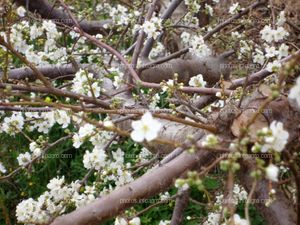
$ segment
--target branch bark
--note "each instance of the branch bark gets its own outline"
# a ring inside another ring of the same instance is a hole
[[[111,192],[109,195],[101,197],[88,205],[65,215],[58,217],[50,225],[92,225],[101,223],[108,219],[118,215],[121,212],[137,203],[142,199],[146,199],[159,193],[168,190],[170,186],[174,183],[175,179],[181,176],[185,172],[194,168],[209,164],[214,158],[212,154],[207,152],[199,151],[193,154],[186,152],[183,153],[173,160],[163,165],[152,171],[147,173],[130,184],[124,186]]]
[[[175,206],[172,217],[171,221],[171,225],[180,225],[183,223],[184,217],[184,211],[188,205],[189,201],[189,197],[190,195],[189,190],[183,190],[176,199]]]
[[[46,0],[15,0],[16,3],[25,7],[26,9],[27,5],[27,1],[28,3],[28,10],[32,12],[33,13],[38,12],[36,13],[40,14],[43,19],[47,19],[54,20],[54,22],[60,23],[64,24],[68,26],[73,26],[75,25],[71,18],[62,10],[58,9],[53,6]],[[108,25],[112,22],[109,20],[95,21],[91,21],[83,20],[79,22],[80,25],[84,31],[90,34],[107,34],[108,30],[104,25]]]

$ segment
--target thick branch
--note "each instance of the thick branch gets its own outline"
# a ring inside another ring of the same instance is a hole
[[[184,211],[188,205],[189,201],[189,197],[190,195],[189,190],[183,190],[176,199],[175,207],[173,213],[171,221],[171,225],[180,225],[183,223],[184,217]]]
[[[100,198],[88,205],[63,216],[56,218],[51,225],[74,225],[74,220],[76,225],[97,224],[101,223],[108,219],[118,215],[122,211],[138,202],[141,199],[145,199],[167,190],[181,174],[198,166],[208,164],[212,161],[213,157],[211,153],[198,151],[197,153],[193,154],[185,152],[173,160],[144,175],[133,182],[120,188],[115,190],[108,195]]]
[[[40,14],[43,19],[49,19],[54,20],[54,22],[60,23],[64,24],[68,26],[72,26],[75,24],[74,23],[67,13],[66,13],[62,10],[58,9],[54,7],[46,0],[15,0],[16,3],[25,7],[26,9],[27,5],[27,1],[28,3],[28,8],[31,12]],[[81,20],[80,25],[84,31],[90,34],[96,34],[100,33],[102,34],[106,34],[108,30],[103,26],[111,23],[111,20],[93,21]]]

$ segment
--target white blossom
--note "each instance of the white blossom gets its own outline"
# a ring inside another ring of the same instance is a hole
[[[51,179],[47,185],[47,188],[50,190],[57,190],[61,188],[65,181],[64,177],[60,177],[62,178],[55,178]]]
[[[159,34],[162,27],[162,21],[161,19],[156,17],[152,17],[150,21],[145,21],[143,25],[141,27],[145,33],[146,33],[148,38],[151,38],[156,39]]]
[[[127,8],[119,4],[118,3],[117,7],[111,7],[109,13],[109,14],[113,20],[117,25],[127,25],[129,22],[129,14]]]
[[[21,113],[14,113],[10,116],[12,117],[5,117],[2,124],[2,131],[3,131],[9,134],[13,134],[18,133],[23,129],[24,123],[24,119]]]
[[[263,29],[263,30],[260,31],[261,37],[264,40],[270,43],[271,42],[272,42],[274,38],[273,37],[273,33],[274,33],[271,27],[272,26],[266,25],[265,26]]]
[[[220,213],[210,212],[208,215],[207,220],[202,224],[205,225],[217,225],[219,223],[220,219]]]
[[[279,59],[284,57],[288,56],[289,52],[288,53],[289,48],[286,44],[282,43],[284,44],[281,44],[278,50],[278,57]]]
[[[205,8],[208,14],[208,15],[213,16],[213,9],[210,5],[206,4],[205,3]]]
[[[131,133],[131,137],[134,141],[139,142],[141,142],[146,139],[147,141],[151,141],[155,139],[156,138],[161,127],[161,123],[154,119],[153,118],[150,112],[146,112],[142,117],[141,120],[135,121],[132,122],[132,126],[133,130]]]
[[[298,77],[296,81],[295,87],[294,85],[291,89],[288,97],[291,99],[295,99],[299,107],[300,105],[300,77]]]
[[[5,167],[1,161],[0,163],[0,173],[4,173],[3,174],[7,172],[7,171]]]
[[[17,13],[20,17],[24,17],[26,13],[26,9],[23,7],[21,6],[17,8]]]
[[[269,62],[266,67],[266,70],[270,72],[276,72],[281,66],[281,64],[279,60],[274,60],[273,62]]]
[[[279,16],[276,24],[279,26],[283,26],[286,21],[285,14],[284,10],[283,12],[282,10],[279,14]]]
[[[87,71],[80,69],[75,75],[74,79],[73,80],[72,91],[73,91],[80,94],[87,95],[90,97],[92,97],[94,93],[94,95],[96,98],[100,96],[101,86],[100,87],[101,80],[98,80],[94,79],[94,77],[92,73],[88,73]]]
[[[195,76],[190,79],[189,84],[190,86],[199,87],[205,87],[207,83],[203,78],[203,75],[201,74],[199,74]]]
[[[149,55],[150,59],[154,59],[160,56],[162,56],[165,50],[165,48],[163,44],[159,42],[158,42],[156,47],[154,49],[153,47]]]
[[[102,148],[98,148],[97,146],[91,151],[93,152],[86,151],[84,156],[83,157],[83,163],[85,168],[88,169],[94,168],[95,170],[99,170],[103,167],[105,166],[105,161],[107,156],[105,152]]]
[[[39,156],[42,154],[42,151],[38,144],[35,142],[31,142],[29,146],[30,151],[32,152],[34,157],[38,157]]]
[[[264,55],[268,58],[271,58],[277,55],[278,53],[278,52],[274,46],[270,47],[269,45],[266,49],[266,54]]]
[[[65,110],[56,110],[54,114],[55,119],[58,124],[62,125],[62,128],[66,128],[70,123],[70,117]]]
[[[289,137],[289,133],[283,129],[283,125],[282,123],[277,121],[273,121],[270,126],[270,130],[272,134],[271,136],[266,136],[265,139],[265,143],[262,148],[261,151],[262,152],[266,152],[270,149],[272,149],[278,152],[281,152],[284,148],[287,143]]]
[[[242,219],[238,214],[234,214],[233,217],[233,221],[235,225],[249,225],[249,221],[245,220],[247,219]]]
[[[123,218],[117,217],[115,220],[115,221],[114,225],[128,225],[127,221]]]
[[[170,225],[171,223],[171,221],[169,220],[163,220],[161,221],[160,221],[159,225]]]
[[[276,42],[283,40],[287,35],[288,37],[288,32],[282,27],[278,27],[277,29],[273,31],[274,39],[275,43]]]
[[[43,29],[42,27],[38,27],[37,24],[33,24],[30,28],[30,39],[33,40],[42,35],[43,33]]]
[[[24,166],[29,162],[31,161],[31,156],[29,152],[27,152],[19,154],[18,158],[17,156],[18,163],[20,166]]]
[[[206,45],[202,36],[201,35],[199,36],[192,36],[190,40],[190,46],[189,50],[191,53],[192,54],[197,56],[200,57],[200,58],[209,56],[211,53],[211,52],[210,48]]]
[[[239,9],[239,3],[235,3],[231,5],[229,9],[229,13],[231,14],[235,14]]]
[[[50,215],[49,215],[43,210],[41,210],[41,206],[35,201],[31,198],[28,199],[23,201],[17,205],[16,210],[16,215],[18,222],[22,223],[31,224],[34,222],[38,224],[48,224],[46,223],[50,222]]]
[[[263,54],[255,54],[253,57],[253,62],[255,63],[259,63],[257,64],[263,65],[265,61],[265,58]]]
[[[181,35],[182,36],[180,36],[182,41],[183,41],[184,44],[188,44],[191,36],[192,35],[184,31]]]
[[[162,89],[164,92],[173,87],[174,87],[174,80],[170,79],[166,82],[166,85],[164,85],[163,84]]]
[[[141,225],[141,222],[139,217],[136,217],[134,218],[129,221],[129,225]]]
[[[270,180],[275,182],[279,182],[278,181],[279,168],[276,166],[272,164],[270,164],[266,169],[266,177]]]

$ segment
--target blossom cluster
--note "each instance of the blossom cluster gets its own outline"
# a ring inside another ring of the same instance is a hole
[[[141,28],[146,34],[148,38],[151,38],[156,39],[160,33],[160,32],[162,29],[162,19],[157,17],[152,17],[149,21],[145,21]]]
[[[283,129],[283,125],[282,123],[277,121],[273,121],[270,125],[270,129],[266,127],[257,132],[258,139],[256,143],[253,145],[252,150],[254,152],[260,152],[264,153],[268,152],[273,151],[276,153],[281,153],[284,149],[288,141],[289,135],[287,131]],[[270,180],[276,182],[278,181],[279,169],[276,165],[272,164],[269,164],[265,169],[266,177]]]
[[[50,20],[43,20],[42,24],[36,23],[31,24],[27,21],[24,20],[19,23],[12,25],[11,30],[10,36],[10,40],[14,48],[21,53],[25,55],[29,62],[33,63],[37,65],[46,65],[54,63],[58,63],[58,64],[66,62],[67,57],[67,53],[66,48],[57,46],[57,40],[61,37],[61,33],[57,29],[56,25]],[[6,41],[8,40],[5,32],[0,32],[0,35],[3,36]]]
[[[192,35],[186,32],[184,32],[181,34],[181,38],[182,40],[184,45],[189,46],[189,52],[194,55],[200,57],[206,57],[210,55],[211,55],[211,51],[204,41],[203,37],[200,35]]]
[[[283,129],[283,125],[282,123],[277,121],[273,121],[270,125],[270,129],[266,127],[259,131],[258,132],[258,140],[252,148],[252,151],[256,152],[259,151],[263,153],[273,150],[277,152],[282,152],[284,148],[287,143],[289,137],[289,133],[285,130]]]
[[[215,201],[216,207],[214,208],[218,209],[214,212],[210,212],[208,215],[208,219],[202,224],[205,225],[212,225],[219,224],[220,220],[221,210],[222,212],[222,206],[225,200],[223,194],[220,194],[216,196],[216,203]],[[240,202],[246,201],[248,197],[248,194],[243,187],[242,187],[237,184],[235,184],[233,188],[233,200],[232,200],[234,204],[238,204]],[[241,217],[237,214],[236,213],[233,217],[234,222],[237,224],[245,225],[249,225],[249,223],[247,220],[240,218]],[[222,223],[222,225],[226,225],[228,223],[224,222],[226,223]]]
[[[54,178],[50,180],[47,186],[48,190],[45,192],[35,200],[31,198],[24,200],[18,204],[16,210],[16,214],[18,222],[22,223],[31,224],[46,224],[50,222],[54,218],[58,215],[60,215],[65,212],[67,206],[74,204],[78,208],[83,206],[95,200],[96,191],[94,186],[84,186],[85,191],[81,193],[80,190],[81,185],[79,181],[72,182],[71,184],[65,184],[65,177],[60,178]]]
[[[85,95],[92,97],[96,97],[96,98],[100,96],[101,86],[102,79],[95,79],[93,74],[86,71],[82,69],[80,69],[75,75],[74,79],[73,80],[72,91],[73,91],[80,94]]]

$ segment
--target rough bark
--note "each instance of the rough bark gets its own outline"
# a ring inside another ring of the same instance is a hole
[[[190,78],[199,74],[202,74],[205,81],[210,85],[214,84],[219,80],[221,75],[223,75],[225,79],[229,78],[230,71],[228,66],[223,66],[228,64],[224,57],[208,57],[206,58],[180,59],[174,59],[156,66],[143,70],[140,75],[141,80],[148,82],[155,83],[159,83],[163,81],[163,80],[174,79],[174,73],[178,73],[178,81],[184,83],[186,86],[189,82]]]

